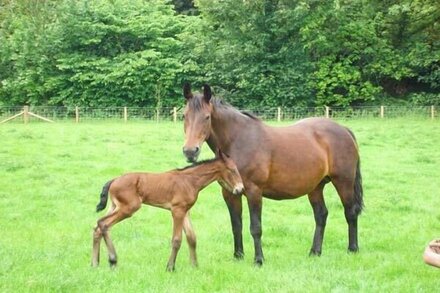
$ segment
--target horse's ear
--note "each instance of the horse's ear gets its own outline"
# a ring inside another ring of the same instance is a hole
[[[224,161],[225,161],[225,157],[222,151],[220,150],[222,149],[217,148],[216,153],[216,158],[218,158]]]
[[[190,83],[186,82],[185,82],[183,86],[183,94],[186,100],[192,99],[193,95],[191,91],[191,87]]]
[[[204,92],[204,99],[208,104],[212,96],[212,94],[210,86],[207,84],[205,84],[203,88]]]

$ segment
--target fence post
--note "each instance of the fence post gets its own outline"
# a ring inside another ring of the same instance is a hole
[[[24,106],[23,111],[23,116],[24,122],[26,125],[29,121],[29,106]]]
[[[380,118],[384,118],[384,107],[382,104],[380,107]]]
[[[127,107],[124,107],[124,122],[126,123],[128,118],[127,111]]]
[[[75,122],[78,123],[79,123],[79,108],[77,105],[75,108]]]
[[[277,110],[277,121],[280,122],[281,120],[281,107],[278,107]]]
[[[177,121],[177,108],[175,107],[173,107],[173,122],[176,123]]]
[[[435,117],[435,107],[433,104],[431,107],[431,119],[434,119]]]
[[[326,106],[325,107],[325,117],[328,118],[330,117],[330,107]]]

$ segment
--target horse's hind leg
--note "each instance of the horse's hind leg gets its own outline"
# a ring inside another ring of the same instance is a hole
[[[332,182],[336,189],[339,195],[341,200],[344,207],[345,217],[348,224],[348,233],[349,241],[348,250],[352,252],[357,252],[358,250],[357,222],[361,209],[360,203],[356,201],[354,193],[354,179],[343,178],[339,177],[332,178]]]
[[[189,248],[190,255],[190,259],[193,266],[197,268],[198,264],[196,252],[196,236],[191,223],[189,212],[188,212],[185,217],[183,223],[183,229],[185,233]]]
[[[310,193],[308,195],[310,203],[313,209],[315,221],[315,229],[312,247],[309,254],[312,255],[321,255],[323,238],[324,236],[324,232],[326,224],[328,213],[323,196],[323,190],[326,183],[323,181]]]

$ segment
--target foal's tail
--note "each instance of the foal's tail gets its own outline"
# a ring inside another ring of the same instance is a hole
[[[362,177],[360,169],[360,159],[359,157],[357,163],[356,172],[354,186],[354,202],[355,200],[354,208],[357,215],[361,214],[362,211],[364,207],[363,196]],[[357,144],[357,142],[354,134],[351,130],[347,128],[348,131],[352,137],[356,144]]]
[[[114,180],[113,178],[112,180],[108,181],[103,187],[100,197],[100,201],[97,206],[96,209],[97,212],[101,211],[106,207],[108,199],[108,193],[110,186]]]

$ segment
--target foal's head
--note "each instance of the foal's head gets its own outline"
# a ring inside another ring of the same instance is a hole
[[[183,88],[183,93],[186,100],[186,105],[184,115],[184,120],[185,142],[183,149],[183,153],[189,162],[193,162],[197,161],[198,156],[200,153],[203,142],[209,137],[211,130],[211,115],[213,107],[210,102],[212,95],[210,87],[207,85],[204,86],[203,94],[196,93],[192,94],[190,85],[186,83]]]
[[[216,155],[219,160],[223,165],[221,169],[220,179],[218,181],[222,187],[230,191],[235,195],[241,194],[244,190],[244,186],[240,175],[236,165],[233,160],[219,150]]]

